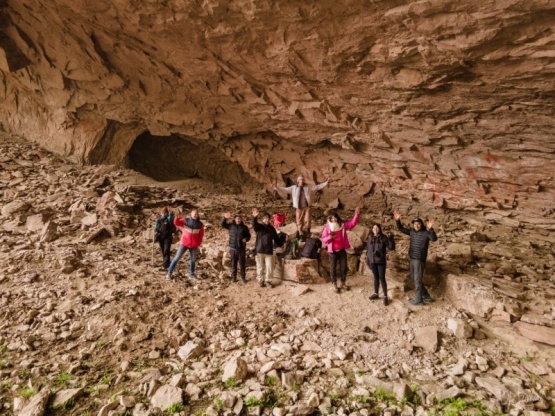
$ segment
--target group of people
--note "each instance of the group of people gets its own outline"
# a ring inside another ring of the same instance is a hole
[[[292,195],[292,204],[296,211],[297,234],[305,241],[307,257],[317,258],[323,242],[329,255],[330,265],[329,278],[336,293],[351,290],[346,281],[347,273],[347,251],[350,247],[347,231],[352,229],[358,224],[360,217],[360,207],[356,208],[353,217],[346,222],[335,212],[329,216],[319,239],[309,239],[311,222],[311,193],[321,189],[328,185],[329,179],[318,185],[305,185],[303,176],[298,176],[296,185],[282,188],[274,186],[274,190],[282,190]],[[195,280],[196,256],[199,247],[202,243],[204,234],[204,225],[200,219],[198,211],[194,208],[186,218],[176,217],[168,208],[164,208],[155,225],[155,240],[159,243],[163,258],[163,266],[167,271],[167,279],[172,280],[172,276],[179,261],[186,252],[190,251],[189,280]],[[410,275],[415,284],[415,297],[409,301],[413,306],[433,301],[422,280],[430,241],[437,241],[437,236],[433,228],[434,220],[428,220],[426,224],[418,217],[412,220],[411,227],[404,226],[400,221],[401,215],[398,211],[393,211],[398,231],[409,236]],[[255,207],[252,211],[251,227],[256,236],[254,247],[256,266],[256,277],[261,287],[274,287],[272,280],[275,262],[274,250],[285,243],[287,236],[275,228],[271,222],[272,216],[267,212],[263,213],[259,221],[260,211]],[[379,299],[379,290],[381,285],[384,305],[388,305],[389,299],[387,290],[386,271],[387,251],[395,250],[395,239],[393,234],[385,235],[380,224],[374,223],[367,241],[367,263],[374,276],[374,293],[368,298],[372,300]],[[252,239],[249,227],[244,223],[242,214],[225,212],[221,220],[221,226],[229,231],[229,250],[231,262],[230,282],[237,282],[238,274],[242,283],[246,283],[246,263],[247,243]],[[170,253],[173,235],[177,229],[181,229],[181,240],[175,257],[170,262]]]

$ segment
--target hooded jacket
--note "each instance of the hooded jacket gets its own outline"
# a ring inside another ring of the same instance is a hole
[[[194,219],[191,217],[187,217],[185,218],[175,218],[174,222],[175,226],[181,229],[182,233],[180,245],[184,246],[190,249],[195,249],[199,247],[202,243],[204,234],[204,225],[200,219]]]

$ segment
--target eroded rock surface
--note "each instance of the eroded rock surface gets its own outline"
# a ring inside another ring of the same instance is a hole
[[[483,210],[507,224],[555,229],[555,218],[553,98],[555,67],[554,41],[555,11],[552,0],[482,1],[339,1],[329,2],[241,1],[167,2],[106,0],[88,1],[5,0],[0,7],[0,122],[5,130],[27,138],[76,161],[129,165],[159,179],[198,176],[238,185],[248,179],[269,186],[272,181],[284,182],[299,172],[318,182],[330,176],[335,194],[346,207],[383,193],[399,195],[408,200],[454,209]],[[168,145],[163,162],[151,152],[154,142]]]

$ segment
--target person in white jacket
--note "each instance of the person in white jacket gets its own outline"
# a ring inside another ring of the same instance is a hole
[[[304,177],[300,174],[297,178],[296,185],[288,187],[280,187],[274,186],[274,190],[280,190],[292,195],[292,204],[296,211],[296,219],[297,229],[300,237],[304,240],[310,232],[311,222],[311,215],[310,211],[311,201],[311,193],[322,189],[328,185],[329,179],[324,182],[317,185],[306,185],[304,182]]]

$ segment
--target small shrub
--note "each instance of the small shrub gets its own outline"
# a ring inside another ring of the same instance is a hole
[[[390,393],[383,389],[379,387],[377,387],[373,393],[373,395],[378,401],[383,402],[387,402],[395,400],[395,397]]]
[[[54,379],[55,384],[61,385],[65,385],[68,381],[72,379],[72,375],[70,373],[66,372],[62,372]]]
[[[27,386],[26,386],[22,388],[20,393],[23,398],[28,399],[30,398],[36,394],[36,390]]]
[[[266,376],[264,384],[267,386],[271,387],[276,385],[277,383],[277,378],[274,376]]]
[[[220,398],[215,398],[214,401],[214,407],[219,411],[223,409],[224,405],[224,403],[222,399]]]
[[[244,400],[244,405],[248,408],[253,407],[262,406],[264,405],[264,401],[256,398],[254,397],[249,397]]]
[[[111,374],[113,373],[109,372],[107,374],[106,372],[100,380],[99,383],[101,384],[110,385],[112,380],[113,375]]]
[[[230,388],[232,388],[236,387],[238,383],[237,382],[232,376],[231,378],[227,379],[225,383],[226,386]]]
[[[453,399],[448,399],[442,402],[442,403],[446,404],[443,410],[443,416],[460,416],[462,411],[467,408],[467,404],[464,399],[458,398]]]
[[[181,403],[173,403],[167,408],[166,412],[169,414],[173,414],[181,412],[185,410],[185,408],[183,404]]]
[[[328,395],[332,400],[336,400],[339,399],[339,394],[337,392],[333,391],[332,391],[328,393]]]
[[[359,395],[355,397],[355,401],[358,403],[363,404],[367,404],[369,402],[369,398],[365,396]]]

